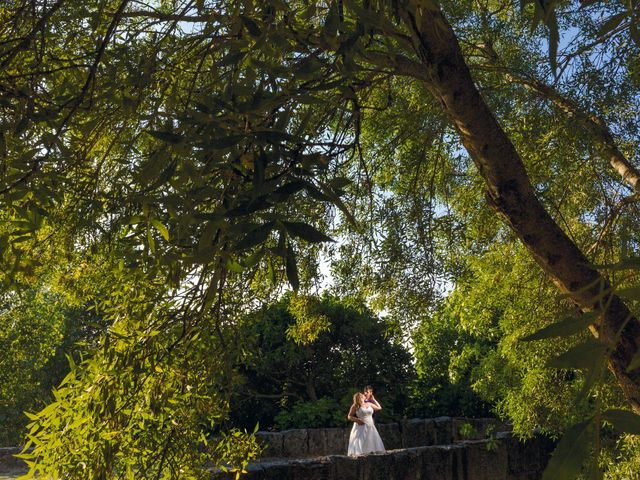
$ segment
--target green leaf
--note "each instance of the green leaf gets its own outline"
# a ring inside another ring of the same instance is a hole
[[[602,379],[602,375],[606,367],[606,363],[603,358],[603,361],[595,362],[589,367],[584,370],[584,382],[582,388],[578,394],[578,398],[582,399],[586,399],[588,397],[589,393],[595,384]]]
[[[207,245],[200,247],[196,250],[191,258],[191,262],[198,264],[206,264],[214,260],[218,254],[219,250],[216,246],[210,245]]]
[[[328,186],[322,183],[320,183],[321,190],[323,194],[327,196],[334,205],[336,205],[345,216],[348,221],[352,226],[357,227],[357,223],[355,218],[344,203],[336,193]]]
[[[332,1],[329,7],[328,13],[323,26],[321,33],[322,36],[335,37],[340,23],[340,18],[338,8],[338,1]]]
[[[603,36],[607,34],[619,26],[622,21],[627,17],[627,12],[620,12],[608,18],[602,25],[598,30],[597,36]]]
[[[627,368],[627,372],[630,372],[636,369],[640,368],[640,351],[638,351],[634,356],[629,364]]]
[[[569,428],[557,446],[543,474],[542,480],[575,479],[580,473],[585,462],[590,455],[594,432],[593,417],[573,426]]]
[[[558,337],[566,337],[582,331],[597,320],[599,313],[595,311],[586,313],[577,317],[569,317],[560,321],[547,326],[539,330],[534,333],[521,338],[520,341],[530,341]]]
[[[242,203],[235,208],[227,211],[225,215],[229,217],[238,217],[250,214],[251,213],[269,208],[274,205],[268,200],[267,195],[262,195],[252,200]]]
[[[329,242],[334,242],[334,240],[312,226],[302,222],[285,222],[283,223],[290,234],[297,237],[312,243]]]
[[[156,138],[166,142],[174,144],[178,144],[184,141],[184,137],[182,135],[174,133],[175,132],[164,131],[148,130],[147,133]]]
[[[214,149],[224,149],[232,147],[236,145],[246,137],[243,135],[229,135],[231,136],[216,138],[211,140],[207,142],[205,146]]]
[[[295,180],[285,184],[275,189],[273,193],[286,197],[287,197],[303,189],[307,188],[310,184],[303,180]]]
[[[167,228],[163,223],[156,219],[151,219],[151,223],[157,231],[161,234],[165,241],[169,242],[169,232]]]
[[[346,177],[337,177],[335,178],[334,178],[329,181],[329,185],[334,189],[340,190],[354,182]]]
[[[245,52],[232,51],[225,56],[219,61],[217,62],[216,66],[226,66],[239,63],[245,56]]]
[[[287,278],[290,284],[294,291],[298,291],[299,287],[299,279],[298,272],[294,250],[290,242],[287,247],[286,256],[286,270]]]
[[[590,339],[585,342],[573,347],[566,352],[553,359],[548,362],[548,366],[554,368],[570,368],[581,369],[594,367],[595,362],[604,361],[604,355],[607,350],[607,346],[603,343],[595,339]]]
[[[245,258],[242,263],[245,267],[249,268],[253,267],[259,263],[264,256],[265,252],[265,250],[263,249],[259,249],[252,254]]]
[[[261,30],[257,23],[249,17],[245,15],[239,15],[245,27],[251,36],[255,37],[259,37],[261,34]]]
[[[244,270],[242,266],[239,262],[232,258],[231,258],[227,260],[226,265],[227,270],[234,273],[240,273]]]
[[[268,277],[272,285],[276,285],[277,281],[276,272],[272,260],[269,256],[268,261]]]
[[[171,179],[175,173],[177,168],[177,162],[173,161],[160,173],[158,177],[149,188],[154,189],[159,187],[163,185]]]
[[[273,144],[279,144],[285,142],[298,140],[294,136],[285,132],[280,131],[276,130],[257,130],[252,133],[257,139],[261,140],[266,141]]]
[[[397,29],[392,23],[387,20],[386,16],[374,11],[360,7],[356,2],[349,0],[345,0],[344,2],[347,7],[355,13],[359,21],[366,26],[374,27],[382,32],[392,34],[394,35],[398,33]]]
[[[640,286],[629,287],[620,289],[615,291],[615,294],[625,299],[630,300],[640,300]]]
[[[252,230],[245,235],[236,245],[236,247],[239,251],[248,249],[252,247],[260,244],[266,241],[269,236],[275,225],[275,221],[271,221],[264,224]]]
[[[640,435],[640,416],[631,411],[619,409],[609,409],[602,413],[602,419],[607,421],[613,425],[615,429],[621,432],[629,433],[635,435]]]

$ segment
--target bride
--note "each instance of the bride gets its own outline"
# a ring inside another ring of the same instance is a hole
[[[348,450],[348,455],[356,455],[382,451],[385,450],[382,440],[375,426],[372,415],[374,411],[378,411],[382,408],[375,398],[371,397],[370,401],[365,403],[365,395],[359,392],[353,395],[353,403],[348,413],[347,419],[354,422],[349,441]]]

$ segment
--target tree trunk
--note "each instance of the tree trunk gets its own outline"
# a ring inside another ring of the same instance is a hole
[[[602,303],[608,304],[597,325],[591,326],[594,335],[613,348],[608,364],[631,407],[640,415],[640,369],[627,373],[627,366],[640,347],[640,324],[627,307],[617,296],[596,300],[602,289],[610,285],[589,263],[585,256],[551,217],[535,194],[522,160],[508,137],[498,123],[476,87],[463,57],[454,32],[440,11],[423,5],[414,12],[401,11],[402,19],[411,32],[413,47],[425,71],[423,78],[426,86],[440,103],[460,134],[462,142],[485,180],[490,201],[503,216],[540,265],[562,292],[566,293],[584,312],[599,309]],[[621,339],[615,341],[622,328]]]

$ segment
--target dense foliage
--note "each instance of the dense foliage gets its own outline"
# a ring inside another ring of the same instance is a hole
[[[231,403],[231,417],[236,423],[250,429],[257,421],[264,429],[301,427],[346,426],[346,413],[351,405],[353,393],[362,389],[366,385],[372,385],[384,408],[377,416],[378,422],[396,420],[404,415],[407,408],[409,388],[414,376],[411,355],[401,343],[401,339],[389,323],[377,317],[361,302],[353,300],[340,301],[334,297],[327,295],[302,299],[287,295],[278,302],[247,317],[240,329],[241,338],[245,338],[246,355],[238,367],[240,376],[236,394]],[[303,324],[325,322],[325,326],[313,341],[302,343],[296,341],[296,335]]]
[[[7,296],[0,315],[0,349],[3,353],[0,363],[0,445],[6,446],[17,445],[21,443],[27,418],[23,412],[41,410],[52,398],[51,391],[66,375],[69,369],[67,355],[79,358],[80,347],[77,343],[91,344],[100,330],[100,322],[76,306],[72,305],[59,295],[51,291],[27,290],[18,295]]]

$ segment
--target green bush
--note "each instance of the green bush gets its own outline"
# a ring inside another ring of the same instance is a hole
[[[275,418],[275,425],[277,429],[282,430],[294,428],[312,428],[335,427],[345,427],[346,410],[340,406],[336,400],[331,398],[324,397],[314,401],[300,401],[295,403],[290,410],[283,410],[278,413]]]

